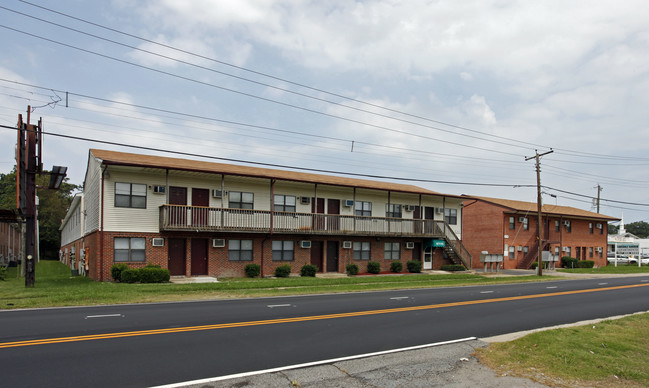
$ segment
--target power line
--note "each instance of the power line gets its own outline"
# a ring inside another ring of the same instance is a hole
[[[209,82],[199,80],[162,70],[121,59],[112,56],[65,43],[24,31],[20,30],[4,25],[0,25],[0,27],[19,33],[76,50],[136,67],[168,76],[229,92],[271,103],[320,115],[374,128],[381,129],[387,131],[426,139],[453,145],[514,156],[521,156],[516,154],[479,147],[432,137],[387,127],[341,116],[301,106],[264,97],[214,84]],[[476,138],[480,140],[491,141],[486,139]]]
[[[241,159],[229,158],[179,151],[170,150],[161,148],[142,146],[77,136],[68,135],[52,132],[42,131],[42,133],[52,136],[88,142],[98,143],[131,148],[179,155],[231,162],[256,165],[268,167],[288,169],[331,174],[391,180],[430,183],[448,184],[478,186],[503,187],[534,187],[534,185],[517,185],[493,183],[461,182],[455,181],[446,181],[388,176],[371,174],[355,173],[323,169],[319,169],[279,164],[252,161]],[[15,127],[0,125],[0,127],[13,130],[18,130]]]
[[[175,51],[265,77],[351,101],[411,117],[487,136],[537,147],[554,148],[559,153],[574,156],[607,158],[619,160],[649,160],[649,158],[643,158],[612,156],[545,146],[491,134],[405,112],[375,104],[292,81],[264,73],[198,54],[169,45],[148,39],[61,12],[26,1],[19,0],[25,4],[84,23]],[[514,147],[527,148],[527,147],[454,132],[449,130],[401,119],[328,100],[283,88],[242,77],[202,66],[139,48],[66,26],[29,15],[1,6],[0,7],[12,12],[79,33],[150,54],[238,79],[324,102],[375,115],[453,134],[496,143]],[[374,125],[330,114],[288,104],[292,108],[305,109],[311,112],[354,122],[365,125],[373,126],[384,130],[393,131],[414,136],[422,136],[417,134]],[[245,94],[251,97],[286,105],[285,103],[257,96]],[[162,72],[167,75],[178,76],[166,72]],[[225,89],[232,92],[241,93],[230,89]],[[458,143],[448,142],[455,145],[463,145]],[[53,41],[53,43],[62,44],[64,43]],[[67,46],[73,48],[84,50],[76,47]],[[125,62],[137,66],[141,65]],[[96,55],[103,55],[98,53],[92,53]],[[110,59],[121,60],[110,57]],[[150,70],[159,71],[151,68]]]

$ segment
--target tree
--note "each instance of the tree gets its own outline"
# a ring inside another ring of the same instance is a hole
[[[60,235],[59,228],[64,217],[71,203],[74,191],[78,189],[78,185],[68,183],[67,177],[62,184],[60,190],[50,190],[37,188],[37,195],[39,199],[38,214],[40,238],[39,241],[41,256],[44,259],[58,259],[58,252],[60,248]],[[16,168],[14,167],[13,172],[6,174],[0,174],[0,208],[5,209],[16,209]],[[44,173],[36,178],[37,186],[42,187],[48,187],[50,176]]]
[[[608,234],[617,234],[619,229],[619,226],[613,225],[609,223],[608,226]]]
[[[637,221],[639,222],[635,222],[625,225],[625,229],[630,233],[634,234],[640,238],[647,238],[649,235],[649,223],[642,221]]]

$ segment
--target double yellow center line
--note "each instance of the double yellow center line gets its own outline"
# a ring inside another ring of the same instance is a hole
[[[67,337],[40,339],[0,343],[0,348],[6,348],[85,341],[153,335],[233,328],[288,323],[363,316],[425,310],[459,306],[473,305],[491,303],[549,297],[595,292],[625,289],[648,286],[649,283],[631,285],[551,293],[497,298],[456,302],[428,305],[364,311],[322,315],[241,322],[160,329],[123,332]]]

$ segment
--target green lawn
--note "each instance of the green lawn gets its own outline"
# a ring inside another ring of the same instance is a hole
[[[640,273],[649,273],[649,266],[645,265],[640,267],[636,264],[634,265],[618,264],[618,266],[610,265],[604,267],[596,268],[587,268],[565,269],[557,269],[557,271],[564,272],[572,273],[599,274],[617,274]]]
[[[550,386],[608,387],[615,386],[632,387],[649,386],[649,314],[639,314],[617,320],[602,321],[596,324],[534,333],[510,342],[492,344],[487,348],[476,350],[480,361],[502,374],[514,375],[529,378]]]
[[[82,305],[111,304],[187,300],[233,298],[364,291],[379,290],[421,288],[534,281],[540,280],[537,276],[510,277],[484,276],[462,273],[442,275],[408,274],[384,276],[364,276],[333,278],[322,278],[294,277],[279,279],[242,278],[220,279],[218,283],[189,284],[126,284],[107,282],[96,282],[84,277],[70,277],[70,268],[56,261],[41,261],[36,268],[35,288],[25,288],[23,279],[16,276],[16,268],[9,268],[6,281],[0,281],[0,309],[6,309]],[[554,279],[545,275],[542,280]]]

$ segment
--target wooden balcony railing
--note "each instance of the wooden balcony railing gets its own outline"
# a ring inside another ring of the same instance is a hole
[[[233,231],[267,233],[291,233],[321,235],[366,235],[370,236],[439,237],[444,238],[448,235],[452,235],[454,242],[457,238],[444,221],[339,215],[284,212],[274,212],[259,210],[214,208],[177,205],[162,205],[160,209],[160,231]]]

